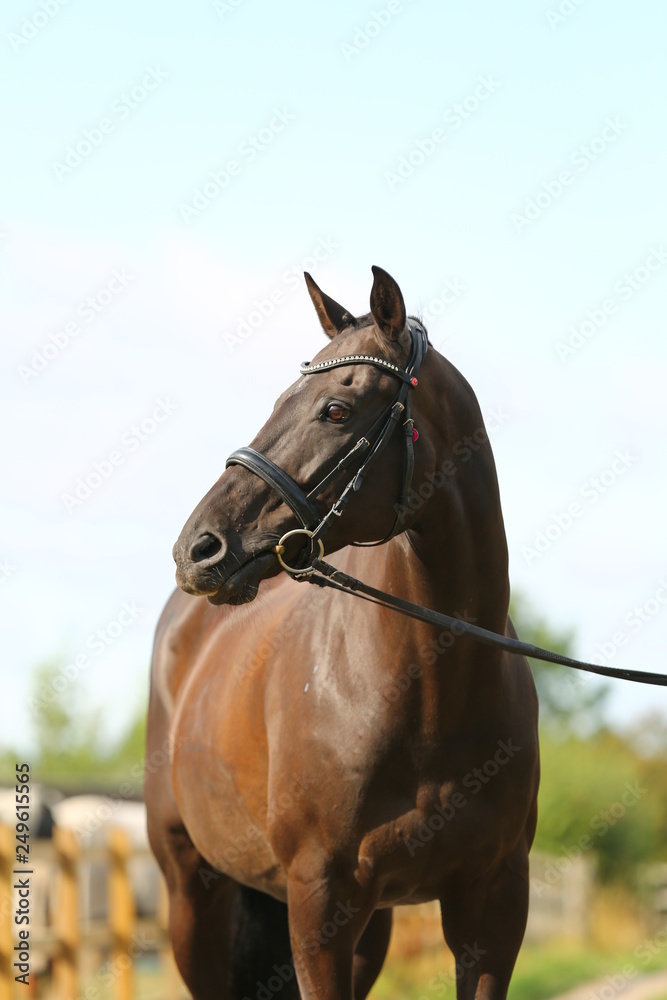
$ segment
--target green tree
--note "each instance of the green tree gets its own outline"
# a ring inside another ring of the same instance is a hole
[[[103,752],[100,739],[101,727],[98,713],[84,711],[79,690],[75,684],[70,684],[63,691],[59,691],[58,680],[61,676],[59,672],[58,663],[45,663],[37,670],[33,684],[33,696],[30,700],[32,720],[37,742],[37,751],[34,757],[33,769],[37,778],[57,783],[87,782],[98,773],[103,761]]]
[[[541,738],[542,774],[536,847],[569,860],[582,855],[597,858],[599,877],[604,881],[622,881],[632,884],[637,864],[664,857],[664,826],[667,797],[667,782],[665,778],[665,759],[642,759],[627,739],[620,734],[605,731],[583,738],[571,734],[567,739],[555,738],[548,730]]]
[[[604,726],[604,710],[610,687],[606,682],[591,681],[591,674],[581,674],[574,669],[529,658],[538,693],[541,724],[564,735],[570,732],[588,733],[597,731]],[[510,606],[510,615],[520,639],[549,650],[572,656],[573,631],[556,631],[543,617],[534,611],[525,597],[520,594],[514,594]]]
[[[595,857],[599,879],[633,884],[638,865],[667,856],[663,833],[667,826],[667,725],[659,715],[642,721],[624,733],[610,732],[604,719],[610,683],[568,668],[530,659],[540,702],[542,776],[538,807],[538,823],[535,846],[568,861],[577,856]],[[520,638],[531,643],[572,656],[573,632],[556,630],[532,610],[525,598],[519,595],[513,599],[510,613]]]
[[[59,662],[45,663],[36,671],[32,681],[29,702],[36,747],[28,756],[34,780],[69,792],[90,789],[117,793],[121,785],[132,787],[132,794],[141,794],[141,774],[145,750],[145,698],[141,697],[120,737],[111,742],[105,735],[102,713],[85,705],[83,687],[74,683],[66,683]],[[10,748],[0,754],[0,779],[12,784],[15,763],[26,758]]]

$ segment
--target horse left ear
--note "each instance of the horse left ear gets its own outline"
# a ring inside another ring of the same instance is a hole
[[[303,272],[308,290],[325,333],[332,339],[345,328],[356,324],[356,319],[351,313],[323,292],[314,281],[308,272]]]
[[[400,289],[396,281],[385,271],[381,267],[373,266],[374,283],[371,292],[370,303],[372,316],[380,331],[389,339],[393,341],[398,340],[406,325],[406,310],[404,300]]]

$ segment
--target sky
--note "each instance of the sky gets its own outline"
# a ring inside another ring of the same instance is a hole
[[[618,0],[571,0],[444,3],[433,0],[272,4],[265,0],[85,4],[80,0],[6,0],[0,16],[0,78],[4,107],[0,241],[0,315],[4,354],[0,382],[4,473],[0,487],[0,594],[3,628],[1,743],[28,751],[34,742],[29,703],[36,668],[47,660],[61,663],[58,690],[41,691],[42,698],[78,698],[87,709],[102,711],[102,734],[115,739],[145,698],[153,630],[175,581],[171,548],[191,510],[221,473],[227,454],[250,441],[303,361],[324,344],[301,274],[306,268],[327,292],[356,314],[366,312],[375,263],[398,279],[410,312],[423,314],[433,343],[460,369],[477,393],[494,447],[509,545],[511,586],[554,628],[572,632],[574,656],[667,673],[666,379],[665,314],[667,287],[665,7],[655,1],[632,8]],[[667,691],[615,681],[608,708],[616,726],[667,708]]]

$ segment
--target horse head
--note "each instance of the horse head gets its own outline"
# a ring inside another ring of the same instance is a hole
[[[214,604],[250,602],[256,595],[260,581],[282,571],[275,547],[281,538],[300,523],[324,535],[322,521],[326,519],[326,544],[328,553],[350,544],[380,542],[408,528],[413,517],[406,505],[406,465],[412,478],[413,462],[423,471],[435,462],[427,430],[430,421],[427,405],[419,419],[420,446],[412,452],[412,442],[418,436],[408,407],[418,380],[405,367],[416,370],[426,351],[426,334],[418,321],[407,318],[403,295],[393,277],[375,266],[369,313],[358,318],[322,291],[306,273],[307,288],[329,342],[310,364],[301,365],[302,376],[277,399],[273,412],[250,446],[230,456],[231,464],[200,502],[185,525],[174,548],[178,585],[188,593],[206,597]],[[372,475],[363,475],[364,491],[360,493],[361,475],[345,497],[345,517],[334,516],[342,511],[333,510],[352,474],[363,473],[372,457]],[[285,545],[286,556],[293,565],[305,540],[297,533]]]

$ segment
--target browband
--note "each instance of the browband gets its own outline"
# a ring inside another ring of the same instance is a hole
[[[300,366],[301,374],[308,375],[332,368],[354,364],[370,364],[376,367],[382,368],[399,377],[406,383],[414,387],[417,385],[417,379],[395,364],[383,358],[369,355],[348,355],[315,363],[311,362],[303,362]]]

